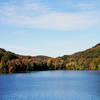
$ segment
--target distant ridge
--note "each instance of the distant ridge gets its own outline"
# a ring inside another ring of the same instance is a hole
[[[51,57],[40,55],[36,56],[33,56],[38,59],[45,60],[49,58],[51,58]]]

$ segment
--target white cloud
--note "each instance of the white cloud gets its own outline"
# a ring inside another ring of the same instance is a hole
[[[21,46],[19,46],[15,45],[17,46],[11,45],[7,45],[3,44],[2,46],[0,43],[0,47],[5,49],[5,50],[13,52],[17,54],[24,55],[36,56],[39,55],[47,55],[48,53],[49,52],[45,49],[35,48],[34,47],[32,48]]]
[[[80,3],[77,7],[81,9],[82,10],[91,10],[95,8],[95,4],[90,4],[84,3]]]
[[[90,1],[82,3],[83,2],[81,2],[75,5],[72,6],[75,8],[77,8],[81,10],[82,11],[83,10],[84,11],[89,10],[87,11],[96,10],[96,7],[99,6],[100,6],[100,4],[95,1],[96,0],[92,1],[92,0],[89,2]]]
[[[83,13],[58,13],[54,12],[56,13],[51,13],[46,15],[35,18],[30,19],[30,23],[28,23],[34,26],[32,27],[36,27],[49,29],[64,30],[69,30],[76,29],[85,28],[98,23],[98,20],[94,18],[94,15],[93,14]]]
[[[92,14],[84,13],[63,13],[51,12],[53,13],[49,13],[38,17],[20,16],[14,16],[6,18],[6,19],[4,18],[5,21],[10,24],[25,25],[29,27],[29,26],[35,28],[47,29],[62,30],[71,30],[76,29],[87,28],[96,24],[97,24],[99,19],[94,16],[94,12],[93,14],[91,13]]]
[[[33,3],[33,2],[31,3],[26,3],[19,6],[19,5],[12,4],[14,5],[6,4],[7,5],[3,4],[2,5],[1,7],[0,5],[0,12],[1,20],[0,20],[2,23],[11,24],[21,25],[24,26],[24,25],[29,27],[36,28],[46,29],[63,30],[67,30],[82,29],[90,27],[95,25],[99,23],[100,21],[99,17],[98,17],[97,13],[91,12],[83,12],[79,13],[81,12],[74,13],[62,12],[64,13],[60,12],[57,12],[50,9],[49,8],[48,6],[41,4],[37,3]],[[84,4],[80,4],[80,6],[81,8],[88,7],[90,8],[89,5]]]

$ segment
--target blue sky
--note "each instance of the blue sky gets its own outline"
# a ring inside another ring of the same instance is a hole
[[[100,0],[0,0],[0,47],[5,49],[19,54],[36,56],[34,55],[45,55],[54,57],[61,56],[67,54],[72,54],[76,52],[84,50],[91,47],[100,42]]]

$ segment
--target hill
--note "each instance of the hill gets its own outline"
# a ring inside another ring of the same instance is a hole
[[[9,51],[7,51],[4,49],[0,48],[0,73],[11,73],[28,72],[32,71],[49,70],[100,70],[100,43],[91,48],[84,51],[80,52],[70,55],[65,55],[61,57],[54,58],[46,56],[24,56],[13,53]]]
[[[93,47],[82,52],[76,53],[71,56],[80,57],[88,58],[99,57],[100,56],[100,43],[98,44]]]
[[[91,48],[81,52],[78,52],[74,54],[68,56],[68,55],[63,56],[62,59],[64,58],[65,62],[66,60],[66,65],[67,69],[74,69],[79,70],[77,69],[81,70],[85,70],[89,69],[93,70],[100,69],[100,43]]]

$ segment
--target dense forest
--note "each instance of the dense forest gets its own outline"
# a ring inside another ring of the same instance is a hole
[[[3,49],[0,49],[0,73],[15,73],[28,72],[35,71],[52,70],[100,70],[100,44],[97,44],[97,45],[93,47],[82,52],[80,52],[70,55],[65,55],[61,57],[54,58],[45,56],[24,56],[20,55],[7,51]]]

